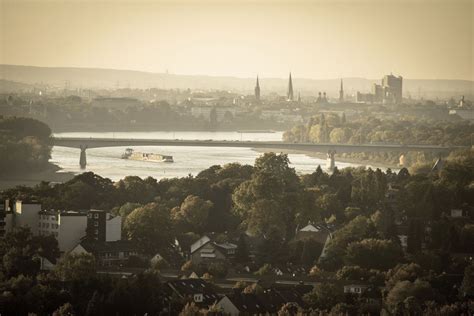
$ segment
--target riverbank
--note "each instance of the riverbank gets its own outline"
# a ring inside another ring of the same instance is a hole
[[[41,171],[32,172],[28,173],[19,173],[3,175],[0,179],[0,190],[6,189],[21,185],[24,186],[33,186],[38,184],[42,181],[53,183],[60,183],[65,182],[73,178],[75,174],[68,172],[61,172],[62,170],[60,167],[54,164],[50,164],[47,168]]]
[[[370,167],[375,168],[379,168],[383,170],[389,168],[393,170],[397,170],[401,168],[397,165],[387,163],[375,162],[368,160],[358,159],[354,158],[342,157],[336,155],[335,159],[337,164],[338,160],[340,162],[348,163]],[[323,153],[308,151],[295,150],[281,149],[281,153],[282,152],[289,154],[303,154],[309,156],[307,157],[322,159],[327,159],[327,154]],[[254,148],[253,150],[259,153],[272,152],[276,152],[280,150],[273,148],[272,149],[262,148],[256,149]],[[321,166],[324,170],[326,166]]]

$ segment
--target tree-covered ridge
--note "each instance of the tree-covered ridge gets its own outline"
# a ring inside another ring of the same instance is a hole
[[[13,172],[39,170],[47,165],[50,158],[51,148],[51,142],[50,138],[51,132],[50,128],[45,124],[34,119],[17,117],[4,117],[0,116],[0,172]]]
[[[297,125],[283,134],[284,141],[295,142],[350,144],[368,144],[372,143],[395,144],[412,144],[458,146],[471,146],[474,136],[474,124],[467,121],[455,120],[448,121],[430,120],[425,120],[418,118],[406,118],[398,120],[388,119],[381,119],[369,116],[353,120],[348,119],[344,116],[329,113],[315,116],[305,125]],[[344,156],[384,161],[395,164],[399,163],[399,154],[393,153],[352,153]],[[410,165],[419,162],[430,161],[436,157],[428,155],[424,156],[416,153],[409,153],[406,157],[406,164]]]

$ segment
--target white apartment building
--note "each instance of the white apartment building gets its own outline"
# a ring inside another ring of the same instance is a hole
[[[41,209],[41,204],[34,202],[25,201],[17,200],[14,206],[14,209],[12,214],[6,218],[6,230],[9,231],[14,227],[29,227],[33,235],[38,235],[38,224],[39,216],[38,214]]]
[[[52,210],[50,211],[39,211],[39,220],[36,226],[40,235],[51,235],[55,236],[58,242],[59,250],[62,252],[66,252],[70,250],[79,243],[81,239],[86,235],[87,219],[87,212],[65,211],[56,211]]]

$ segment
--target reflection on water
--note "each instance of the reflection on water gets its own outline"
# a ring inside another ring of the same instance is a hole
[[[244,164],[253,164],[255,160],[261,154],[249,148],[210,147],[134,146],[134,150],[144,152],[150,152],[173,156],[174,163],[154,162],[126,160],[120,158],[126,147],[112,147],[87,149],[87,167],[85,171],[92,171],[104,177],[110,178],[115,181],[129,175],[135,175],[143,178],[149,176],[159,179],[167,177],[182,177],[190,174],[196,175],[201,171],[213,165],[223,165],[228,163],[237,162]],[[58,133],[54,135],[58,137],[142,138],[166,139],[233,140],[262,141],[279,141],[282,137],[282,132],[268,133],[211,132],[128,132],[106,133],[84,133]],[[51,161],[59,166],[66,172],[80,173],[84,171],[79,168],[79,149],[60,147],[53,147]],[[299,154],[289,154],[291,165],[299,173],[311,173],[320,165],[325,168],[327,160],[314,158]],[[356,165],[336,161],[337,168],[342,168]]]

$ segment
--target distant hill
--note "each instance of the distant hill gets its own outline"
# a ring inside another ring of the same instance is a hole
[[[17,82],[1,79],[0,80],[0,93],[17,92],[26,91],[30,91],[34,89],[34,85]]]
[[[186,89],[219,90],[230,90],[245,93],[253,93],[255,78],[220,77],[216,76],[192,75],[181,75],[125,70],[88,68],[44,67],[9,65],[0,65],[0,79],[11,81],[28,85],[47,85],[53,88],[62,88],[66,85],[71,88],[79,88],[88,89],[125,87],[140,88]],[[442,80],[404,79],[404,93],[406,97],[410,95],[415,98],[422,96],[426,98],[438,98],[459,97],[464,94],[468,99],[474,99],[474,81],[462,80]],[[309,95],[315,95],[320,91],[326,91],[330,97],[337,97],[341,79],[322,80],[298,78],[297,74],[294,74],[293,84],[296,93],[300,92],[302,96]],[[365,92],[370,92],[373,84],[381,79],[349,78],[344,78],[344,89],[346,94],[354,94],[358,91]],[[287,79],[281,78],[269,78],[261,77],[260,82],[263,95],[273,92],[284,94],[287,88]],[[9,87],[16,88],[2,80],[0,84]]]

